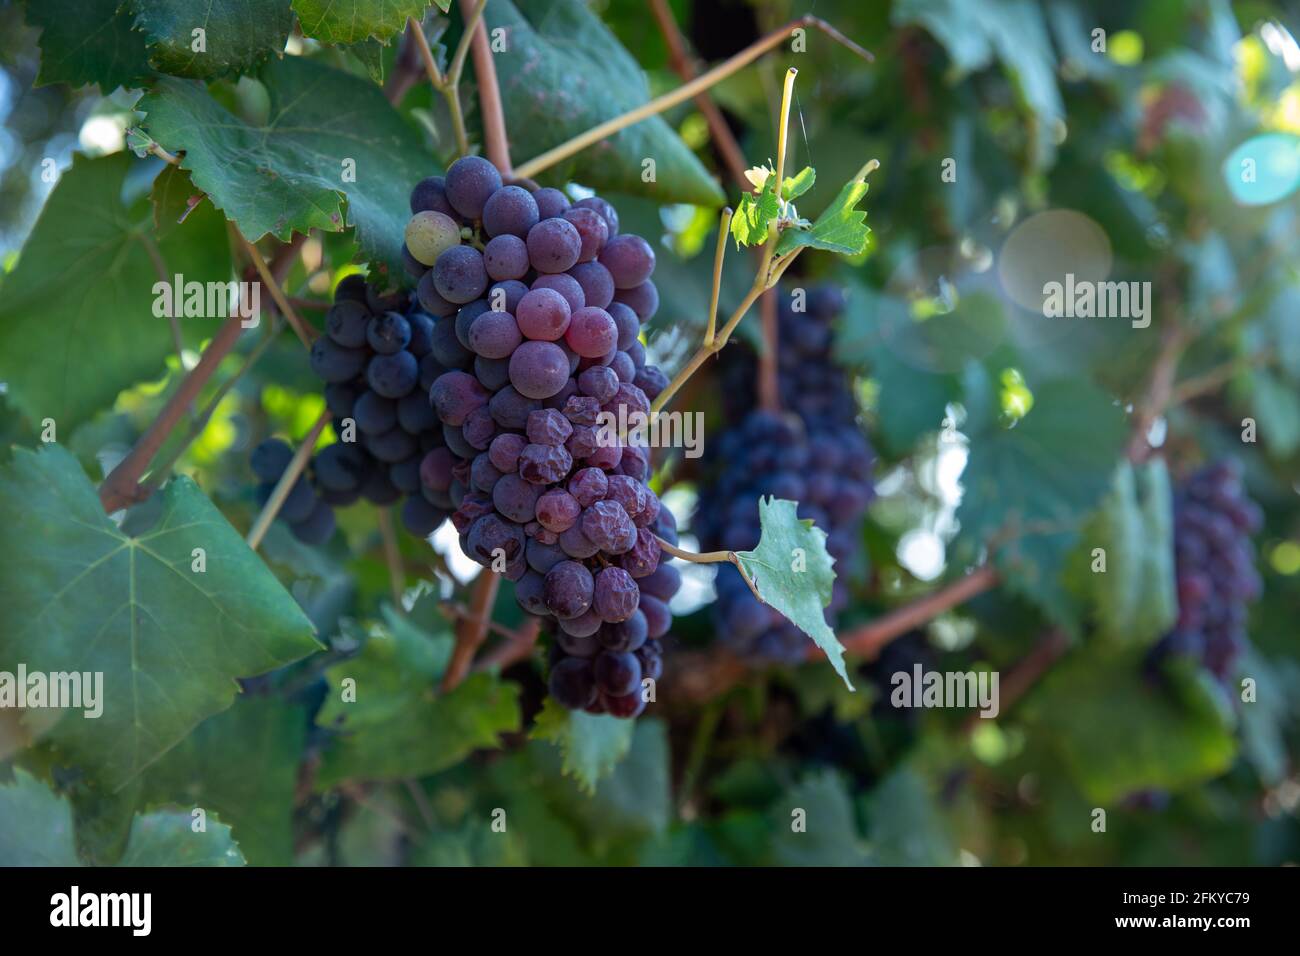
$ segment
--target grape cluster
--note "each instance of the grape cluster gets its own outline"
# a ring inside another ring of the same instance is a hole
[[[332,505],[321,497],[306,476],[300,476],[288,493],[277,514],[277,518],[285,521],[296,538],[308,544],[319,545],[327,541],[335,529],[335,518]],[[294,455],[293,449],[283,440],[270,437],[254,448],[250,456],[250,465],[259,482],[256,489],[256,500],[263,507],[269,499],[274,488],[288,467]]]
[[[640,682],[662,673],[660,640],[671,624],[668,602],[681,582],[676,568],[662,562],[657,536],[676,542],[675,521],[648,486],[649,452],[602,425],[601,413],[645,413],[667,382],[658,368],[648,365],[638,332],[657,309],[653,248],[639,236],[620,233],[617,212],[598,196],[571,203],[562,192],[525,181],[505,185],[494,165],[476,156],[452,163],[445,176],[423,180],[413,191],[404,255],[420,307],[434,317],[430,349],[418,366],[445,444],[428,452],[419,470],[426,489],[450,505],[465,555],[513,581],[519,606],[553,624],[550,694],[564,707],[633,718],[644,708]]]
[[[783,412],[747,411],[743,403],[753,396],[754,364],[752,356],[743,356],[723,367],[724,406],[732,420],[741,419],[718,440],[715,450],[722,469],[701,487],[695,521],[703,550],[748,550],[757,546],[760,536],[757,499],[769,495],[799,502],[798,514],[828,533],[827,549],[837,562],[837,575],[826,617],[831,627],[849,597],[843,579],[858,556],[861,518],[874,495],[872,449],[856,424],[856,406],[848,378],[831,360],[832,323],[844,309],[845,299],[836,287],[820,286],[803,296],[797,292],[782,294],[780,303],[778,373]],[[803,658],[808,641],[798,628],[773,609],[756,600],[736,569],[722,564],[716,582],[715,625],[724,642],[739,655],[756,663],[795,663]]]
[[[1254,565],[1254,550],[1250,535],[1261,528],[1261,509],[1245,495],[1237,463],[1223,460],[1209,465],[1190,476],[1174,494],[1174,544],[1179,614],[1175,627],[1152,649],[1155,660],[1171,655],[1195,658],[1221,682],[1226,684],[1233,676],[1234,663],[1248,644],[1246,628],[1249,604],[1259,596],[1262,583]]]
[[[443,433],[428,401],[429,368],[434,347],[435,321],[404,294],[381,296],[358,275],[340,281],[325,321],[325,333],[311,345],[311,369],[325,382],[324,395],[339,441],[322,449],[311,462],[311,480],[324,502],[341,507],[363,498],[377,505],[393,505],[405,496],[401,509],[402,522],[413,535],[427,537],[448,517],[453,507],[449,496],[421,481],[428,459],[444,448]]]

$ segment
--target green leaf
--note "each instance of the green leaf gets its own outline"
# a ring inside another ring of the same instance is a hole
[[[326,44],[335,45],[356,43],[372,37],[384,43],[404,29],[407,17],[413,17],[419,22],[430,4],[428,0],[292,0],[292,8],[297,14],[303,33]],[[439,8],[446,14],[451,0],[437,0]]]
[[[0,310],[0,379],[8,382],[11,401],[33,422],[52,417],[63,435],[113,401],[118,392],[162,372],[165,357],[175,351],[167,318],[154,317],[154,284],[160,280],[152,254],[160,256],[169,277],[179,272],[188,281],[228,281],[231,270],[224,225],[210,204],[200,204],[182,224],[155,235],[148,200],[123,205],[121,194],[134,160],[123,152],[102,159],[75,158],[51,194],[13,272],[4,279]],[[177,319],[188,341],[212,335],[218,325],[216,319]],[[175,172],[160,181],[174,184]]]
[[[269,62],[260,73],[271,99],[267,123],[252,127],[230,113],[198,85],[166,77],[137,106],[147,116],[141,125],[170,152],[186,151],[181,166],[192,171],[193,180],[251,241],[270,233],[283,241],[314,228],[336,233],[354,225],[363,259],[388,268],[390,276],[404,276],[400,256],[411,186],[435,170],[418,137],[372,83],[298,56]],[[343,173],[349,162],[355,163],[355,181],[345,181]]]
[[[12,461],[0,471],[0,613],[9,624],[0,635],[0,668],[14,673],[19,662],[30,672],[102,672],[102,715],[87,719],[80,710],[65,710],[46,738],[60,760],[84,769],[88,778],[115,790],[185,737],[202,719],[229,706],[238,690],[234,678],[261,673],[302,657],[318,647],[309,622],[282,586],[189,478],[173,478],[157,496],[161,515],[154,527],[137,537],[127,537],[104,514],[98,496],[71,454],[59,446],[45,446],[36,452],[16,448]],[[193,571],[196,547],[204,550],[205,571]]]
[[[1005,427],[995,415],[983,413],[970,432],[970,456],[963,477],[964,492],[958,516],[963,536],[983,543],[1001,532],[1061,532],[1077,526],[1100,502],[1108,490],[1115,467],[1128,434],[1123,411],[1105,394],[1086,382],[1066,378],[1033,386],[1033,407],[1012,427]]]
[[[1176,790],[1217,776],[1231,765],[1236,749],[1231,727],[1211,688],[1196,679],[1177,678],[1177,689],[1150,680],[1143,666],[1144,649],[1135,648],[1116,654],[1099,653],[1099,645],[1090,645],[1066,657],[1049,672],[1024,705],[1031,728],[1060,749],[1075,781],[1089,798],[1105,804],[1142,789]]]
[[[435,698],[428,696],[408,701],[400,710],[384,720],[369,719],[355,725],[345,717],[339,737],[324,753],[316,784],[321,791],[347,780],[400,780],[432,774],[457,764],[476,749],[501,747],[500,734],[518,731],[521,719],[518,687],[487,673],[473,675],[448,694]]]
[[[836,198],[808,229],[788,228],[783,231],[776,247],[776,255],[781,256],[805,246],[849,256],[860,255],[866,251],[870,229],[865,225],[866,213],[856,208],[869,190],[863,173],[842,188]]]
[[[27,0],[26,19],[32,26],[41,28],[40,40],[41,60],[35,86],[64,82],[75,87],[96,83],[105,95],[120,86],[130,87],[149,76],[145,37],[132,28],[132,19],[128,12],[120,9],[122,0]]]
[[[958,82],[970,73],[990,65],[996,57],[1034,115],[1030,131],[1034,139],[1033,156],[1035,166],[1044,167],[1055,154],[1055,124],[1064,118],[1064,105],[1055,79],[1056,59],[1040,6],[1027,0],[901,0],[891,8],[892,22],[897,25],[920,24],[944,46],[953,62],[951,82]]]
[[[770,178],[760,193],[748,192],[743,193],[731,222],[730,231],[738,247],[760,245],[768,239],[771,222],[780,215],[780,204],[774,192],[774,183]]]
[[[868,834],[877,863],[887,866],[951,866],[959,863],[957,848],[943,818],[943,814],[936,798],[921,775],[908,766],[893,772],[875,787],[866,801],[869,825]]]
[[[567,710],[548,697],[530,735],[534,739],[547,741],[559,747],[562,755],[562,772],[573,777],[581,790],[594,794],[598,781],[609,774],[628,753],[632,742],[634,722],[605,715],[592,715],[584,712]]]
[[[1175,584],[1172,521],[1172,497],[1168,474],[1162,459],[1156,459],[1136,470],[1128,461],[1122,461],[1116,472],[1113,487],[1098,513],[1084,529],[1081,580],[1096,605],[1099,633],[1115,642],[1150,645],[1172,626],[1178,614]],[[1105,572],[1094,572],[1092,552],[1097,548],[1105,549]]]
[[[792,201],[805,193],[814,185],[816,177],[815,170],[811,167],[805,167],[795,175],[784,178],[782,182],[782,197],[788,202]]]
[[[454,642],[448,627],[431,636],[385,604],[382,611],[386,626],[374,626],[358,655],[327,669],[326,676],[332,689],[317,717],[317,724],[326,727],[344,719],[350,727],[388,722],[426,698],[446,668]],[[355,697],[345,701],[342,692],[344,680],[351,680]]]
[[[848,688],[853,689],[844,662],[842,646],[826,622],[824,609],[829,605],[835,574],[832,567],[834,560],[826,550],[827,533],[815,527],[812,521],[797,518],[797,502],[762,496],[759,500],[759,515],[762,530],[758,547],[752,551],[735,552],[745,573],[752,581],[762,599],[806,633],[825,654]]]
[[[868,864],[869,858],[856,827],[853,808],[844,780],[837,773],[829,770],[808,778],[787,792],[771,811],[773,863],[783,866],[860,866]]]
[[[16,768],[12,782],[0,786],[0,866],[55,866],[74,867],[84,865],[75,852],[71,809],[66,798],[55,794],[48,787],[21,768]],[[135,818],[120,866],[240,866],[244,861],[228,827],[209,816],[205,831],[194,833],[189,813],[154,813]]]
[[[210,819],[214,813],[228,823],[244,855],[252,865],[283,866],[293,863],[293,814],[298,771],[305,741],[308,718],[303,708],[275,697],[244,697],[239,698],[231,708],[204,721],[184,740],[166,754],[143,775],[144,806],[175,805],[186,808],[202,808]]]
[[[536,156],[605,121],[649,101],[645,74],[637,62],[581,0],[492,0],[483,14],[489,29],[505,29],[505,50],[493,56],[506,115],[509,121],[512,152],[518,162]],[[661,116],[653,116],[621,131],[545,171],[551,182],[576,181],[600,191],[616,191],[647,196],[659,203],[686,203],[714,207],[722,205],[725,196],[713,177]],[[649,158],[655,162],[654,180],[643,180],[643,162]]]
[[[149,46],[149,61],[156,69],[169,74],[206,80],[251,70],[269,56],[282,54],[294,22],[288,0],[208,0],[200,6],[186,0],[127,0],[126,6],[136,13],[134,27],[146,36]],[[205,30],[203,51],[194,51],[196,29]]]

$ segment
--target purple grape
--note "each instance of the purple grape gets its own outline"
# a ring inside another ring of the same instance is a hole
[[[558,217],[570,206],[570,200],[559,190],[554,188],[547,187],[536,190],[532,195],[538,207],[539,219],[546,219]]]
[[[530,443],[524,449],[519,458],[519,473],[525,480],[535,484],[545,485],[561,481],[569,471],[572,465],[572,457],[565,447]]]
[[[513,474],[505,474],[494,485],[492,491],[493,503],[497,511],[513,521],[521,523],[533,520],[539,497],[539,489],[534,485]]]
[[[630,306],[643,324],[648,321],[657,313],[659,302],[659,296],[654,282],[647,280],[639,285],[629,288],[616,290],[613,301]]]
[[[496,312],[488,310],[474,319],[469,331],[470,348],[478,355],[490,359],[507,359],[524,339],[513,315],[505,312]]]
[[[387,398],[400,398],[410,393],[417,387],[420,377],[419,362],[410,352],[400,351],[390,355],[377,355],[371,359],[366,370],[367,382],[372,390]]]
[[[481,298],[488,285],[488,276],[482,254],[470,246],[460,245],[448,249],[441,254],[432,269],[436,291],[447,301],[462,304]]]
[[[590,208],[598,212],[606,221],[609,237],[619,235],[619,218],[615,209],[608,201],[596,196],[592,196],[578,201],[574,205],[585,208]]]
[[[575,657],[568,657],[556,664],[551,672],[548,684],[549,693],[560,705],[571,710],[585,709],[597,699],[597,693],[594,675],[590,661]]]
[[[640,285],[648,280],[655,267],[655,254],[649,244],[641,237],[629,234],[615,236],[609,239],[600,255],[599,260],[609,271],[614,281],[615,287],[620,290],[629,289]]]
[[[637,530],[630,517],[621,505],[614,501],[600,500],[585,508],[580,520],[583,533],[602,550],[610,554],[621,554],[629,550],[635,545],[637,538]]]
[[[444,189],[447,201],[456,212],[467,219],[478,219],[482,216],[485,204],[492,195],[502,188],[502,180],[494,165],[482,157],[468,156],[457,160],[447,170]]]
[[[529,416],[532,412],[541,408],[540,402],[522,395],[512,386],[507,385],[490,398],[488,405],[493,418],[503,429],[520,430],[525,427]]]
[[[594,261],[602,250],[609,236],[608,227],[602,216],[593,209],[582,207],[571,207],[562,214],[563,219],[575,226],[580,238],[580,249],[578,263]]]
[[[441,376],[434,382],[430,392],[430,400],[441,421],[446,425],[461,426],[473,410],[482,406],[488,402],[488,393],[472,375],[458,371],[450,371]]]
[[[510,380],[515,389],[521,394],[534,399],[544,399],[561,391],[569,377],[569,361],[563,350],[553,342],[535,341],[524,341],[510,357]]]
[[[593,307],[585,307],[573,313],[565,336],[565,343],[579,355],[588,358],[598,358],[615,349],[618,337],[618,331],[613,319],[605,310]]]
[[[541,409],[530,413],[526,425],[526,432],[529,442],[537,444],[558,446],[563,444],[572,433],[572,425],[561,413],[552,409]]]
[[[517,186],[509,185],[497,190],[486,200],[482,210],[482,224],[488,236],[495,237],[510,235],[520,238],[526,237],[531,229],[539,220],[539,211],[536,201],[529,192]]]
[[[593,605],[594,580],[590,571],[578,561],[566,560],[556,564],[545,574],[545,602],[548,609],[560,620],[572,619],[588,611]]]
[[[563,273],[575,264],[581,251],[581,238],[576,228],[566,220],[557,218],[540,221],[529,230],[526,241],[531,265],[540,273]]]
[[[573,526],[580,515],[581,507],[573,496],[559,488],[552,488],[544,493],[536,500],[535,517],[544,528],[557,534],[563,533]]]
[[[565,300],[571,312],[586,306],[585,294],[581,285],[573,276],[567,273],[544,274],[537,277],[531,284],[531,289],[547,289],[559,293]]]
[[[511,234],[497,236],[489,241],[484,248],[483,257],[484,266],[488,276],[495,281],[519,280],[525,276],[529,267],[527,248],[522,239]]]
[[[553,341],[562,338],[570,323],[571,310],[564,298],[557,292],[548,288],[537,288],[526,293],[520,300],[515,313],[519,328],[525,337],[532,340]]]

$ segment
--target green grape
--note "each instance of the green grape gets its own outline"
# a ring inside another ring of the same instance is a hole
[[[441,212],[426,210],[412,216],[405,229],[405,239],[407,247],[413,257],[424,265],[432,266],[443,252],[459,244],[461,239],[460,227],[455,221]]]

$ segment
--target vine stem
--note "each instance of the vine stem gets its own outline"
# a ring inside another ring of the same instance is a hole
[[[305,324],[280,288],[279,284],[271,273],[264,259],[252,244],[241,234],[237,233],[239,240],[281,313],[302,342],[305,347],[310,348],[317,335],[315,329]]]
[[[246,540],[250,548],[256,551],[283,504],[305,467],[325,426],[331,421],[332,415],[327,407],[321,414],[296,451],[288,466],[273,490],[271,495],[249,531]]]
[[[1256,353],[1249,355],[1239,356],[1223,363],[1198,376],[1191,377],[1173,386],[1169,402],[1169,406],[1176,406],[1225,385],[1235,374],[1257,366],[1267,366],[1276,362],[1276,356],[1269,353]]]
[[[378,511],[378,524],[389,577],[390,593],[394,603],[394,611],[399,614],[404,613],[402,602],[404,575],[401,556],[397,541],[391,507],[381,507]]]
[[[151,494],[158,489],[184,452],[204,431],[220,403],[238,381],[242,378],[273,343],[282,325],[278,322],[273,325],[271,332],[264,337],[247,357],[239,369],[218,387],[209,401],[172,453],[153,470],[145,486],[147,493]]]
[[[479,16],[472,32],[471,52],[476,76],[484,136],[486,157],[495,165],[503,177],[516,176],[522,179],[526,174],[521,172],[513,173],[509,150],[509,144],[502,103],[492,52],[490,47],[485,23]],[[471,5],[476,0],[460,0],[460,8],[468,24],[472,15]]]
[[[994,587],[999,582],[999,575],[992,566],[984,565],[932,593],[901,607],[849,632],[840,639],[845,650],[856,655],[870,658],[876,656],[884,646],[907,632],[928,622],[938,615]],[[823,653],[814,645],[809,647],[807,657],[814,660]]]
[[[527,659],[532,655],[540,634],[540,620],[531,619],[524,623],[517,632],[510,633],[504,628],[494,625],[492,629],[498,633],[506,632],[507,640],[494,650],[483,656],[474,666],[474,671],[483,671],[495,668],[504,670],[514,664]]]
[[[735,566],[757,600],[763,604],[767,603],[760,594],[754,582],[738,556],[734,551],[724,550],[700,553],[687,551],[671,544],[661,537],[655,536],[662,550],[675,557],[694,563],[729,563]]]
[[[758,404],[763,411],[778,412],[781,406],[780,399],[778,358],[779,354],[779,335],[777,291],[771,288],[760,299],[760,314],[762,321],[763,349],[759,357],[758,370]]]
[[[707,92],[702,91],[692,98],[708,124],[712,139],[732,179],[743,189],[748,188],[748,182],[745,176],[746,164],[743,153],[724,116]],[[684,40],[667,0],[649,0],[649,6],[667,45],[671,65],[684,82],[691,82],[698,74],[685,48]]]
[[[1064,632],[1054,629],[1047,634],[1020,660],[1010,668],[1005,677],[999,681],[999,716],[1017,702],[1063,657],[1070,647],[1070,640]],[[972,713],[965,722],[964,729],[968,732],[972,731],[985,720],[976,713]]]
[[[448,693],[460,684],[468,674],[475,654],[485,639],[500,582],[500,575],[485,569],[475,582],[471,594],[469,613],[458,622],[452,654],[441,684],[441,693]]]
[[[721,64],[678,88],[596,126],[520,165],[515,172],[518,177],[532,177],[592,145],[628,127],[690,99],[743,68],[787,39],[795,28],[815,27],[869,62],[875,61],[871,53],[848,39],[820,18],[809,15],[791,21],[756,41]]]
[[[128,454],[106,478],[99,491],[102,505],[108,514],[148,498],[149,491],[139,484],[149,464],[226,356],[233,349],[243,330],[239,310],[235,310],[225,321],[204,350],[199,362],[186,376],[155,419]],[[278,252],[272,262],[270,271],[273,276],[285,272],[306,236],[298,235]]]
[[[733,216],[733,210],[728,206],[721,212],[718,237],[714,260],[708,321],[704,341],[704,345],[712,345],[715,339],[716,323],[725,255],[727,250],[730,224]]]
[[[711,316],[704,343],[652,403],[650,412],[652,416],[658,414],[697,370],[712,356],[724,347],[735,329],[761,295],[776,284],[784,272],[806,246],[799,245],[774,263],[775,252],[780,236],[777,218],[770,222],[768,237],[763,245],[759,263],[751,288],[716,338],[712,337],[713,316]],[[786,141],[784,126],[788,126],[789,107],[793,92],[793,81],[798,72],[792,68],[787,71],[781,110],[783,127],[778,136],[779,152],[776,191],[780,194],[780,170],[784,165]],[[722,258],[719,254],[715,261],[714,287],[720,287]],[[873,159],[859,171],[858,178],[863,178],[879,164]],[[718,242],[725,243],[727,234],[722,230]],[[724,213],[723,222],[729,222],[730,216]]]

